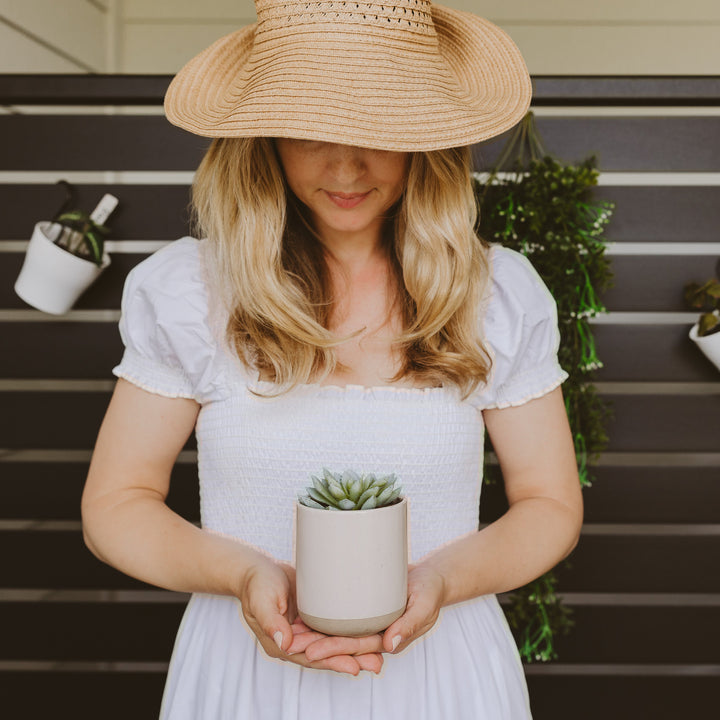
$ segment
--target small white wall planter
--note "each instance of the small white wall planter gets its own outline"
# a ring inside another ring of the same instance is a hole
[[[689,335],[690,339],[694,342],[710,361],[720,370],[720,332],[716,332],[712,334],[703,336],[698,336],[698,323],[691,328]]]
[[[81,295],[110,264],[110,255],[104,253],[102,266],[73,254],[54,243],[63,229],[62,225],[45,221],[36,224],[26,252],[25,260],[14,287],[17,295],[28,304],[46,313],[61,315],[68,312]]]
[[[363,636],[381,632],[403,614],[407,600],[408,541],[407,518],[407,498],[395,504],[369,510],[336,511],[312,508],[297,502],[295,561],[298,612],[304,623],[314,629],[330,635]]]

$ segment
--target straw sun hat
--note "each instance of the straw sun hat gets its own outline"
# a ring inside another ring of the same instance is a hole
[[[318,140],[392,151],[426,151],[476,143],[499,134],[516,124],[526,113],[531,97],[530,78],[518,48],[500,28],[472,14],[434,5],[427,0],[388,0],[383,3],[334,0],[319,2],[291,0],[256,0],[257,23],[225,36],[190,61],[171,82],[164,104],[169,121],[195,134],[210,137],[270,136]]]

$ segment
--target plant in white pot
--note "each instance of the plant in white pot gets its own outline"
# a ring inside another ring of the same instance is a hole
[[[696,324],[691,328],[689,336],[712,363],[720,370],[720,282],[714,278],[702,284],[690,283],[685,287],[685,299],[689,307],[696,309],[703,310]]]
[[[28,304],[44,312],[61,315],[67,312],[82,294],[110,264],[110,257],[105,250],[104,240],[109,231],[104,223],[117,205],[117,198],[107,193],[92,213],[76,210],[59,213],[53,221],[36,222],[22,268],[15,284],[15,293]]]
[[[359,636],[374,634],[385,629],[404,612],[407,601],[408,538],[407,529],[407,502],[394,475],[378,476],[371,474],[360,475],[350,470],[339,474],[324,470],[321,477],[311,476],[312,484],[298,500],[297,507],[295,558],[298,613],[305,624],[314,629],[330,635]]]

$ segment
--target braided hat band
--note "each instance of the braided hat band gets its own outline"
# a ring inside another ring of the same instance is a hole
[[[171,82],[164,104],[169,121],[195,134],[210,137],[285,137],[326,141],[392,151],[424,151],[473,144],[502,133],[524,117],[531,99],[531,82],[519,49],[501,29],[476,15],[431,4],[428,0],[392,0],[388,3],[335,1],[301,3],[296,0],[256,0],[257,23],[225,36],[190,61]]]

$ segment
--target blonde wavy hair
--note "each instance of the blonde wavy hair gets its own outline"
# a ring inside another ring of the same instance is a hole
[[[206,264],[211,286],[217,288],[228,312],[227,337],[242,361],[285,390],[295,385],[319,382],[339,366],[333,349],[343,341],[327,328],[333,306],[326,258],[300,203],[288,189],[272,138],[221,138],[213,141],[197,171],[192,191],[195,232],[205,240]],[[466,397],[489,374],[490,360],[480,338],[480,306],[489,276],[487,246],[475,234],[477,209],[470,178],[470,149],[456,148],[411,154],[406,189],[386,223],[386,247],[395,278],[403,331],[395,340],[402,365],[392,381],[404,379],[425,387],[454,383]]]

